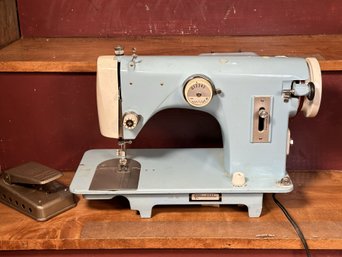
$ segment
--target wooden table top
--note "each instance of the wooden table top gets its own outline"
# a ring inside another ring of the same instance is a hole
[[[238,206],[156,206],[153,210],[153,217],[149,219],[143,219],[129,208],[128,202],[124,199],[88,201],[80,197],[76,207],[45,222],[37,222],[26,216],[0,203],[0,250],[60,249],[136,249],[171,248],[186,249],[190,248],[215,249],[301,249],[302,245],[294,230],[281,211],[273,201],[271,195],[265,195],[262,216],[258,218],[249,218],[246,209]],[[310,249],[342,249],[342,195],[340,194],[342,186],[342,171],[292,171],[290,175],[294,183],[295,188],[293,192],[277,196],[298,223],[307,239]],[[66,172],[62,182],[69,184],[74,172]]]
[[[280,55],[304,57],[316,57],[319,61],[323,71],[342,71],[342,34],[338,35],[313,35],[291,36],[175,36],[141,37],[92,38],[27,38],[21,39],[0,50],[0,72],[96,72],[96,61],[98,56],[103,55],[113,55],[115,46],[120,45],[124,46],[128,55],[132,54],[131,48],[136,47],[138,55],[197,55],[201,53],[216,52],[254,52],[263,56],[276,56]]]

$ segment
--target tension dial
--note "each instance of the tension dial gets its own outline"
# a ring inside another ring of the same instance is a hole
[[[190,79],[185,83],[184,90],[184,96],[186,100],[191,106],[198,107],[203,107],[209,104],[213,96],[214,92],[214,87],[212,83],[207,79],[200,76],[196,77],[194,77]]]
[[[129,113],[125,113],[123,117],[123,125],[126,129],[133,130],[137,125],[139,121],[139,115],[134,112],[127,112]]]

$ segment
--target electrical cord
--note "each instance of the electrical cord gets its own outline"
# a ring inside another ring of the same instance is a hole
[[[306,254],[307,257],[311,257],[311,253],[306,240],[303,233],[298,225],[292,217],[284,206],[279,202],[275,196],[275,192],[274,194],[273,192],[272,197],[274,201],[282,211],[291,224],[294,228],[304,247]]]

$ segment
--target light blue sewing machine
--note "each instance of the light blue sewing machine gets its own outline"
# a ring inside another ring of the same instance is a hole
[[[124,196],[129,200],[131,209],[138,210],[143,218],[151,217],[153,205],[240,204],[248,206],[249,217],[257,217],[261,215],[263,193],[287,193],[294,188],[286,170],[286,158],[291,142],[288,119],[293,116],[301,109],[306,117],[313,117],[318,113],[321,97],[321,74],[318,62],[313,58],[260,57],[252,53],[222,54],[206,54],[198,56],[136,56],[124,56],[122,48],[116,47],[116,56],[99,56],[97,66],[97,99],[100,127],[103,136],[119,139],[119,150],[91,150],[86,152],[78,168],[70,187],[72,193],[81,194],[87,199],[110,199],[116,196]],[[167,108],[184,108],[207,112],[217,119],[222,131],[223,148],[211,149],[126,149],[126,144],[135,139],[143,127],[154,114]]]

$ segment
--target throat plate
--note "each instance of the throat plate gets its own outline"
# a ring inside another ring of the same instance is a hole
[[[119,190],[128,190],[132,189],[133,190],[137,189],[138,185],[141,167],[140,163],[132,159],[127,159],[127,169],[124,170],[120,169],[120,165],[119,158],[108,160],[99,164],[96,168],[95,174],[90,185],[89,190],[110,190],[114,191]]]

